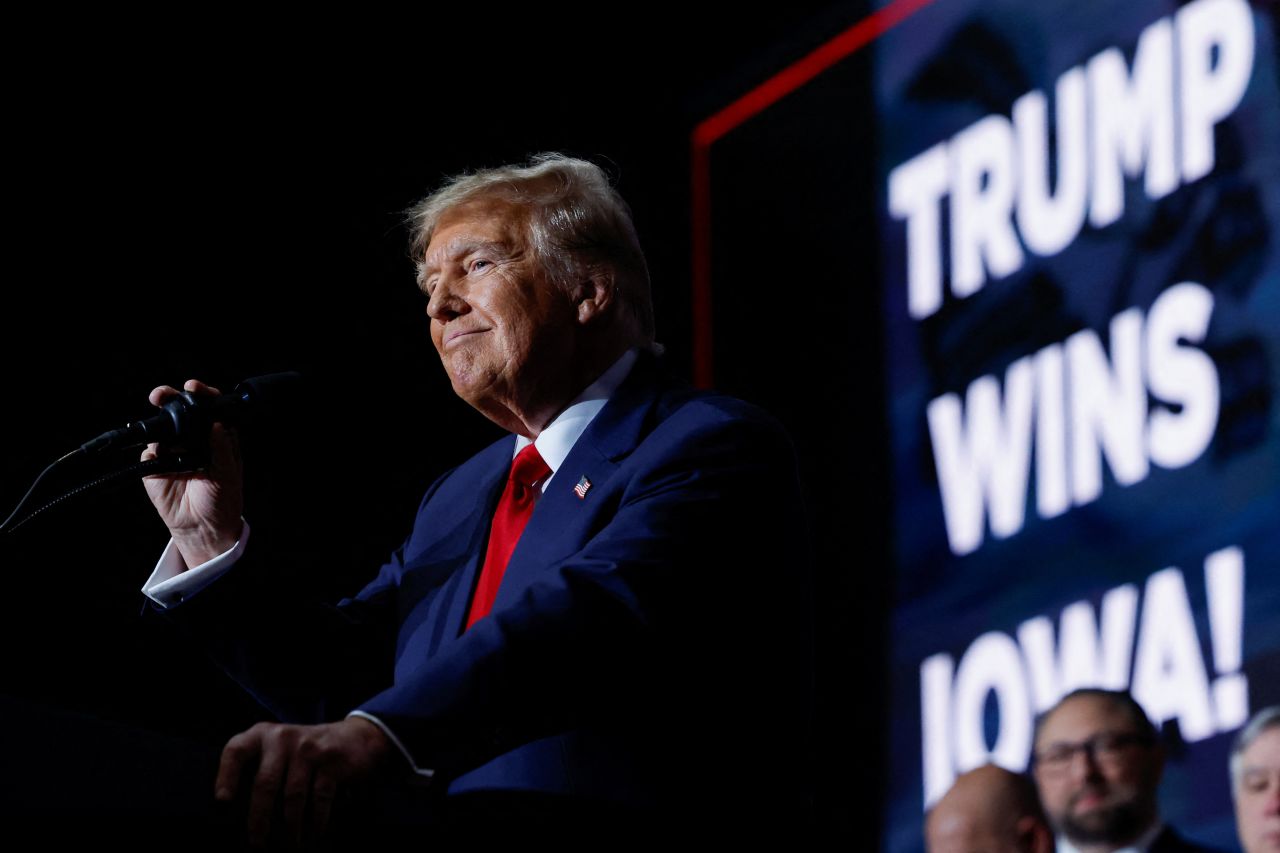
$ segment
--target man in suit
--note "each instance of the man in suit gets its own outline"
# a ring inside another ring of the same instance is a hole
[[[1034,741],[1034,776],[1043,807],[1058,836],[1058,853],[1112,853],[1129,850],[1138,853],[1192,853],[1209,850],[1182,838],[1160,818],[1156,793],[1164,767],[1164,751],[1156,730],[1143,709],[1128,692],[1085,688],[1070,692],[1038,720]]]
[[[988,764],[962,774],[943,797],[929,809],[925,825],[926,850],[930,853],[1052,853],[1054,845],[1053,835],[1046,821],[1033,783],[1028,777],[997,766]]]
[[[215,785],[220,800],[247,795],[250,838],[261,841],[283,822],[295,835],[324,828],[340,790],[409,771],[454,796],[497,791],[524,798],[516,813],[624,820],[634,830],[652,821],[694,821],[704,829],[794,827],[805,813],[805,744],[811,671],[806,539],[793,451],[774,421],[739,400],[681,389],[664,378],[656,356],[647,270],[626,205],[594,164],[547,154],[523,166],[488,170],[455,179],[416,208],[412,249],[436,347],[456,394],[512,434],[443,476],[427,492],[407,541],[363,591],[333,608],[295,608],[296,593],[272,590],[270,566],[257,565],[241,518],[240,469],[233,435],[216,425],[211,434],[212,463],[202,476],[148,478],[147,489],[174,538],[144,590],[173,621],[197,636],[229,671],[287,723],[259,724],[227,744]],[[178,392],[162,386],[151,393],[157,406]],[[192,379],[187,391],[217,393]]]
[[[1257,712],[1240,731],[1232,747],[1229,764],[1238,833],[1242,849],[1247,853],[1280,853],[1280,705],[1271,705]]]

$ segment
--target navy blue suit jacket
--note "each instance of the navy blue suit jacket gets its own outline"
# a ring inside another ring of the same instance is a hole
[[[1219,850],[1201,845],[1183,838],[1171,827],[1167,825],[1151,844],[1148,853],[1222,853]]]
[[[227,670],[284,720],[308,722],[336,719],[355,707],[376,716],[395,732],[420,767],[432,768],[449,791],[534,791],[605,800],[645,809],[672,806],[705,814],[753,807],[763,793],[790,813],[804,808],[812,659],[807,540],[793,450],[781,427],[757,409],[732,398],[676,388],[661,379],[655,361],[644,357],[573,447],[537,504],[507,568],[491,615],[463,632],[470,594],[483,558],[490,520],[513,456],[514,436],[503,439],[440,478],[426,493],[407,541],[360,594],[328,609],[290,609],[261,587],[271,572],[247,554],[226,577],[170,614],[197,633]],[[582,498],[573,489],[583,475],[591,486]]]

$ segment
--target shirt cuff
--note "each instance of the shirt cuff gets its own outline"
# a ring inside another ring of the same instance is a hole
[[[434,776],[434,769],[419,768],[413,758],[400,740],[379,718],[360,710],[353,710],[346,717],[360,717],[374,724],[381,730],[404,757],[415,775],[425,782],[431,780]]]
[[[195,595],[229,570],[241,557],[250,535],[250,526],[242,518],[242,531],[238,540],[232,548],[198,566],[188,569],[173,539],[169,541],[151,575],[143,586],[142,591],[147,597],[162,608],[169,608]]]

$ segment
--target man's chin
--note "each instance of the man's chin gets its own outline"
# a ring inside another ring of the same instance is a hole
[[[1124,804],[1101,804],[1086,809],[1082,812],[1072,814],[1063,820],[1063,833],[1074,842],[1094,844],[1101,843],[1126,843],[1136,838],[1145,827],[1140,825],[1141,821],[1137,811]]]
[[[1113,816],[1108,809],[1093,809],[1083,813],[1075,815],[1065,823],[1066,834],[1070,837],[1093,841],[1107,840],[1110,835],[1114,822]]]

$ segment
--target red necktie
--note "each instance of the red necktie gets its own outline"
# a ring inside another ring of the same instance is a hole
[[[495,599],[509,559],[534,508],[536,492],[535,485],[552,471],[531,443],[518,453],[513,461],[510,473],[493,518],[484,564],[476,587],[467,621],[467,628],[488,614]]]

